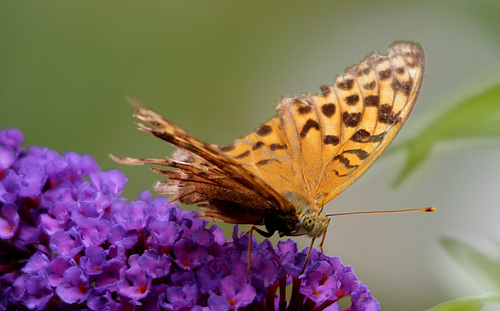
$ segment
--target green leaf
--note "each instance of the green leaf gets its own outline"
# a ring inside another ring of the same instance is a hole
[[[405,142],[398,146],[393,150],[407,149],[408,154],[405,166],[396,180],[395,185],[399,184],[404,180],[427,160],[437,143],[448,141],[456,141],[464,139],[491,138],[500,138],[500,82],[482,92],[468,98],[461,102],[445,113],[439,116],[433,121],[421,132],[415,137]]]
[[[470,272],[475,278],[477,273],[479,273],[488,280],[492,281],[495,286],[500,289],[500,260],[494,260],[485,255],[468,245],[454,238],[445,237],[440,239],[441,246],[460,264],[464,267],[464,270]]]
[[[447,301],[439,304],[431,308],[425,311],[471,311],[480,310],[486,302],[493,302],[500,303],[500,295],[493,293],[486,294],[474,297],[462,298],[454,300]]]

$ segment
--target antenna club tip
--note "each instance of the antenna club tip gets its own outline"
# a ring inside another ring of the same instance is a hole
[[[430,207],[424,210],[427,212],[433,212],[437,209],[434,207]]]

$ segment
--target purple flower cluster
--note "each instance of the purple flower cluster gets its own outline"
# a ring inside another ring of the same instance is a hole
[[[232,241],[227,241],[220,228],[214,225],[207,229],[207,222],[197,219],[195,212],[183,211],[163,197],[152,199],[149,192],[142,193],[139,200],[131,202],[119,197],[127,180],[119,170],[102,171],[90,156],[68,153],[63,156],[46,148],[31,147],[28,151],[22,148],[24,137],[20,130],[11,129],[0,132],[0,310],[286,310],[340,310],[338,299],[351,296],[343,310],[380,310],[379,305],[365,285],[358,281],[350,266],[344,266],[338,257],[331,258],[314,249],[306,269],[302,273],[306,252],[298,252],[296,243],[291,240],[281,241],[275,249],[267,239],[261,244],[252,242],[250,279],[246,281],[247,273],[249,236],[239,238],[235,227]],[[286,302],[286,289],[291,290],[291,298]]]

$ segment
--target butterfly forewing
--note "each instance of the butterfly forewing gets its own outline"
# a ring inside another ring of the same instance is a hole
[[[322,94],[311,96],[307,94],[302,98],[284,98],[277,107],[278,115],[251,134],[235,141],[234,146],[225,146],[219,148],[247,169],[270,185],[280,194],[290,190],[309,197],[321,208],[360,177],[390,143],[408,117],[414,105],[421,87],[424,68],[424,58],[422,50],[417,45],[402,43],[391,47],[388,55],[372,54],[360,64],[347,70],[345,76],[339,76],[332,86],[322,86]]]
[[[332,89],[336,95],[341,112],[340,116],[345,130],[340,143],[341,147],[322,171],[322,180],[318,185],[314,196],[318,201],[318,205],[323,206],[348,187],[364,173],[392,141],[408,117],[416,101],[422,82],[424,67],[424,59],[422,50],[414,45],[400,44],[392,47],[388,56],[377,56],[373,55],[360,65],[349,70],[343,79],[339,78]],[[351,105],[340,99],[339,90],[348,79],[354,79],[354,84],[351,93],[344,93],[345,97],[359,97],[359,103]],[[353,112],[346,110],[346,106],[356,106],[359,111]],[[357,113],[358,118],[347,117],[353,113]]]

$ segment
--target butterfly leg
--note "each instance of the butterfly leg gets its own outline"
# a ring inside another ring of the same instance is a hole
[[[273,231],[272,233],[259,229],[254,224],[251,228],[241,234],[240,237],[241,238],[249,234],[251,235],[252,232],[255,231],[257,232],[264,237],[268,238],[272,236],[274,233]]]
[[[322,253],[324,253],[323,246],[323,245],[325,241],[327,230],[329,228],[326,228],[323,234],[322,240],[321,241],[319,245],[319,248]]]
[[[308,261],[310,257],[311,252],[314,245],[315,239],[314,237],[311,242],[304,265],[302,270],[301,274],[304,272]],[[323,246],[323,245],[325,241],[327,229],[325,229],[322,239],[319,245],[319,248],[322,253],[324,253]]]
[[[311,252],[314,245],[315,239],[316,238],[312,238],[312,240],[306,257],[303,268],[302,269],[301,274],[303,274],[306,268],[306,266],[310,257]]]
[[[249,281],[249,274],[251,267],[251,251],[252,243],[253,231],[255,231],[267,238],[271,237],[274,234],[260,229],[253,225],[250,229],[244,232],[239,238],[249,235],[248,257],[247,275],[246,280],[247,284]]]
[[[314,237],[311,242],[304,265],[302,270],[301,274],[304,272],[308,261],[310,257],[311,252],[314,245],[315,239]],[[319,248],[322,253],[324,253],[323,246],[326,236],[327,229],[325,229],[322,239],[319,245]]]
[[[246,279],[246,283],[249,283],[249,274],[251,267],[251,252],[252,240],[253,230],[257,229],[255,228],[257,227],[253,226],[243,234],[247,235],[246,234],[247,232],[249,233],[249,237],[248,254],[248,262]]]
[[[252,226],[252,227],[241,234],[240,237],[241,238],[249,234],[251,235],[252,231],[253,231],[255,226]]]

